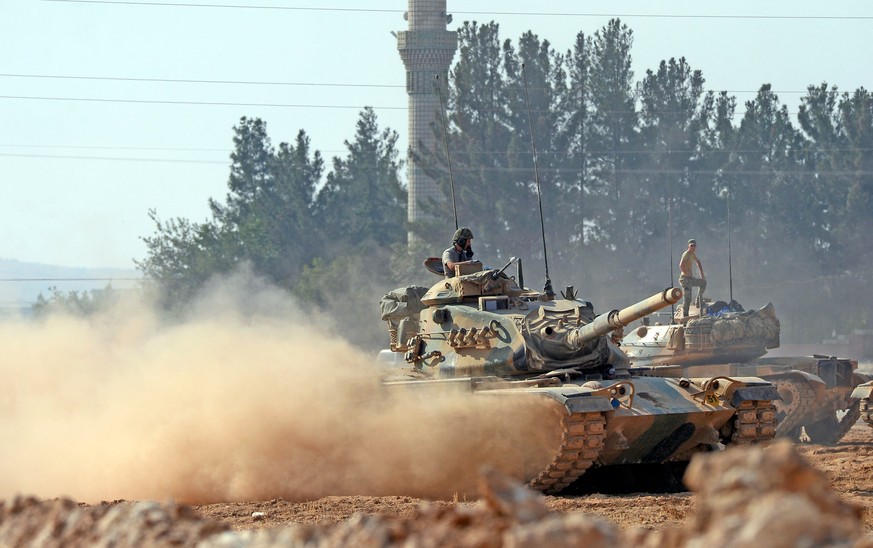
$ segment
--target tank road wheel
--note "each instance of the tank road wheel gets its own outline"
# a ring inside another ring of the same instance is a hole
[[[562,429],[561,444],[557,454],[553,461],[534,479],[529,484],[531,488],[550,494],[558,493],[576,480],[591,466],[598,456],[604,441],[606,429],[605,425],[606,421],[604,416],[598,412],[593,413],[577,413],[570,415],[564,415],[562,419]]]
[[[873,402],[869,398],[865,398],[860,401],[860,414],[864,421],[869,427],[873,428]]]
[[[782,400],[774,402],[777,414],[776,436],[797,439],[800,425],[803,419],[814,407],[815,396],[811,387],[807,383],[791,379],[783,378],[781,379],[770,379],[776,388]]]
[[[722,438],[725,445],[737,445],[759,443],[770,441],[776,436],[777,412],[773,401],[767,400],[760,401],[744,401],[738,407],[733,421],[726,423],[722,430]]]
[[[809,425],[805,425],[804,428],[807,436],[812,443],[827,445],[835,444],[840,441],[857,421],[861,415],[861,402],[855,399],[850,405],[842,419],[838,420],[835,413]]]

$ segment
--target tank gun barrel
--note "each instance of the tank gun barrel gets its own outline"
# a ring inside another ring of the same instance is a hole
[[[676,303],[682,298],[683,292],[681,288],[671,287],[642,301],[620,310],[613,310],[597,317],[590,323],[580,327],[569,334],[568,341],[575,346],[580,346],[597,338],[625,326],[643,317]]]

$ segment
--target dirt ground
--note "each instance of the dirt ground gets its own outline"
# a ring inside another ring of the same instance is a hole
[[[306,524],[327,524],[341,522],[355,514],[378,515],[402,518],[413,518],[423,504],[456,505],[470,504],[472,501],[427,501],[410,497],[351,497],[334,496],[306,502],[291,502],[279,499],[266,501],[214,504],[193,507],[199,516],[223,522],[235,530],[249,530],[283,526],[291,522]],[[549,510],[592,515],[609,520],[624,529],[639,526],[654,530],[686,523],[693,515],[695,507],[695,494],[687,493],[657,494],[562,496],[546,496]],[[836,493],[846,501],[864,509],[864,528],[868,535],[873,534],[873,430],[859,421],[840,443],[834,446],[799,445],[800,452],[812,465],[827,475]]]

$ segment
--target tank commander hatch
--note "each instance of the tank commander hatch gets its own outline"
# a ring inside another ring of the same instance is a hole
[[[466,227],[461,227],[456,230],[452,239],[452,246],[445,250],[442,256],[443,270],[446,277],[455,277],[455,266],[459,264],[470,264],[477,263],[480,261],[472,259],[474,253],[471,246],[473,235],[472,231]]]

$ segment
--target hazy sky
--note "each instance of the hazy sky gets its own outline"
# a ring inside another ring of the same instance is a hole
[[[255,0],[179,2],[141,1],[0,0],[0,176],[2,181],[0,258],[67,266],[96,267],[133,267],[132,260],[146,254],[140,237],[154,233],[147,211],[154,207],[161,218],[182,217],[201,222],[208,217],[207,199],[225,197],[233,127],[242,116],[264,118],[274,144],[292,140],[301,127],[327,158],[344,153],[343,140],[352,138],[360,109],[374,105],[381,124],[399,131],[401,151],[406,147],[406,104],[403,66],[390,30],[405,30],[406,0]],[[793,113],[806,86],[826,82],[845,91],[873,87],[868,55],[873,19],[873,5],[869,1],[739,0],[730,3],[627,1],[593,2],[554,0],[534,3],[511,0],[447,0],[453,30],[466,20],[498,21],[502,38],[515,40],[530,29],[562,51],[570,48],[579,30],[591,35],[616,15],[634,31],[633,59],[636,80],[665,58],[685,56],[693,68],[702,70],[709,90],[729,90],[741,100],[768,81]]]

